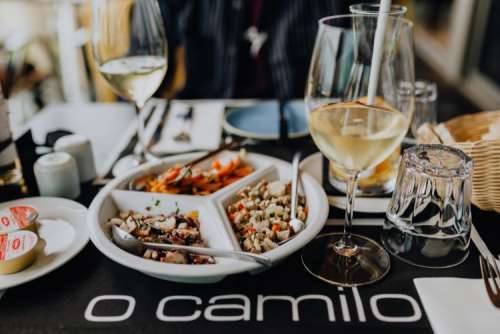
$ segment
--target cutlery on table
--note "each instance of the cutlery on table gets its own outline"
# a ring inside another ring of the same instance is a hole
[[[480,262],[481,274],[484,281],[485,287],[488,295],[491,301],[495,307],[500,308],[500,270],[496,260],[493,256],[487,258],[481,255],[479,258]]]
[[[471,239],[474,244],[480,253],[484,258],[492,258],[494,257],[490,250],[488,248],[485,243],[482,239],[477,230],[473,222],[471,225]]]
[[[278,244],[278,246],[280,246],[292,240],[298,236],[300,232],[299,232],[297,233],[296,233],[287,239],[280,241],[276,244]]]
[[[133,254],[142,255],[145,249],[148,248],[160,250],[177,251],[183,251],[195,254],[202,255],[220,257],[224,257],[237,258],[241,260],[256,262],[270,268],[273,264],[268,257],[261,255],[246,252],[220,249],[213,248],[197,247],[181,245],[167,244],[159,243],[143,242],[136,238],[132,235],[115,225],[112,225],[112,231],[113,239],[119,247]]]
[[[479,234],[473,222],[471,228],[471,239],[481,255],[479,257],[481,273],[484,281],[486,290],[489,297],[492,302],[496,307],[500,307],[500,274],[498,268],[498,264],[494,256],[489,249]],[[496,286],[495,294],[492,288],[492,287]],[[496,273],[496,279],[494,278]]]
[[[298,196],[299,178],[299,166],[301,154],[300,151],[295,153],[292,162],[292,174],[291,197],[291,216],[290,225],[296,234],[300,232],[304,227],[305,223],[297,218],[297,210],[298,200],[299,194]]]
[[[157,159],[157,157],[150,152],[151,147],[155,145],[160,139],[164,124],[166,116],[170,108],[170,100],[166,100],[163,107],[161,103],[164,101],[161,101],[153,106],[145,119],[143,139],[145,141],[144,145],[136,145],[134,148],[134,154],[142,154],[145,158],[145,162]],[[161,110],[156,110],[161,107]]]
[[[128,140],[128,143],[121,152],[114,157],[111,166],[111,174],[115,177],[143,163],[148,159],[157,158],[149,152],[149,149],[156,143],[157,137],[161,135],[161,132],[165,115],[168,111],[170,105],[169,101],[158,101],[160,102],[155,104],[151,103],[151,107],[140,111],[144,118],[144,132],[149,133],[149,127],[154,127],[151,137],[143,138],[143,139],[148,141],[145,146],[134,144],[134,140],[139,141],[137,129],[135,129]],[[140,155],[143,160],[139,164],[133,156]],[[131,148],[132,143],[134,145],[132,149],[133,155],[125,155]],[[161,106],[161,102],[166,104],[161,111],[155,111]],[[161,113],[160,117],[154,117],[159,112]],[[95,181],[99,184],[102,183],[100,179]]]
[[[190,105],[189,106],[187,112],[181,115],[177,115],[177,117],[182,119],[181,131],[176,135],[173,137],[174,141],[183,142],[191,142],[190,131],[193,118],[193,112],[194,108]]]
[[[168,115],[171,104],[170,100],[167,100],[164,108],[160,117],[160,120],[153,134],[150,139],[146,145],[146,152],[149,152],[154,145],[161,139],[161,135],[164,127],[165,126],[166,116]]]
[[[294,231],[294,235],[285,240],[278,242],[278,245],[281,245],[295,238],[305,227],[305,223],[298,219],[296,213],[298,202],[298,189],[300,182],[300,170],[299,166],[301,154],[300,152],[296,152],[294,156],[292,162],[292,169],[291,202],[290,225]]]

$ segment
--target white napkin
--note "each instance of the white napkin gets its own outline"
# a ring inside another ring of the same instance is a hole
[[[221,140],[222,124],[224,113],[224,103],[219,101],[201,101],[190,103],[193,108],[193,117],[191,121],[191,125],[186,127],[191,137],[191,142],[178,142],[173,139],[176,135],[182,131],[184,121],[181,116],[185,114],[189,108],[189,104],[179,101],[172,101],[167,119],[159,141],[152,147],[152,151],[158,154],[177,153],[195,150],[214,150],[218,148]]]
[[[45,137],[48,132],[61,129],[67,130],[84,136],[90,139],[97,171],[99,176],[105,176],[108,172],[120,153],[126,146],[135,132],[137,122],[135,112],[132,105],[124,103],[66,103],[62,104],[54,104],[46,107],[38,113],[29,121],[28,126],[32,131],[34,141],[38,144],[43,144],[45,141]]]
[[[477,279],[447,278],[418,278],[414,279],[415,286],[419,295],[428,318],[435,333],[440,334],[479,334],[483,333],[487,334],[500,333],[500,309],[498,309],[490,302],[482,280]]]

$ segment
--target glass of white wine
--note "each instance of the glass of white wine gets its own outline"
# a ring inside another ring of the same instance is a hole
[[[327,282],[342,286],[358,286],[374,282],[382,278],[390,269],[390,258],[386,251],[374,240],[351,233],[355,192],[360,173],[372,168],[387,158],[401,143],[408,130],[414,107],[414,64],[412,23],[402,18],[388,16],[382,37],[380,65],[375,93],[369,102],[368,91],[375,33],[377,26],[377,15],[359,15],[329,16],[320,20],[307,83],[305,100],[310,132],[315,143],[321,152],[347,175],[347,195],[344,232],[320,235],[304,248],[302,255],[303,264],[311,274]],[[406,86],[407,92],[404,99],[399,99],[398,90]]]
[[[140,149],[133,155],[122,158],[117,164],[122,171],[135,167],[145,162],[147,158],[152,156],[148,151],[147,145],[144,141],[144,120],[140,111],[148,100],[155,92],[162,82],[167,70],[167,43],[160,9],[157,0],[93,0],[92,46],[94,59],[98,70],[109,84],[115,93],[125,99],[134,103],[138,117],[138,123],[137,132]]]

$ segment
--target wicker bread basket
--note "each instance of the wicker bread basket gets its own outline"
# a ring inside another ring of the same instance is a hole
[[[461,116],[435,126],[425,124],[418,130],[418,141],[422,143],[440,143],[458,148],[462,150],[474,160],[472,202],[478,207],[483,210],[493,210],[500,213],[500,111],[490,111]],[[483,135],[492,138],[491,140],[484,140]],[[490,133],[490,128],[494,124],[493,133]],[[499,131],[495,131],[497,127]]]

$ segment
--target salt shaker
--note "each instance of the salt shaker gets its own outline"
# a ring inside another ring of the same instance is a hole
[[[80,195],[80,186],[78,168],[75,159],[69,154],[65,152],[57,152],[44,155],[37,160],[34,166],[34,171],[38,187],[41,195],[44,196],[63,197],[71,199],[74,199]]]
[[[54,150],[57,152],[65,152],[71,154],[76,161],[78,167],[80,183],[87,182],[94,179],[96,176],[96,170],[90,141],[83,136],[75,134],[61,137],[54,143]]]

